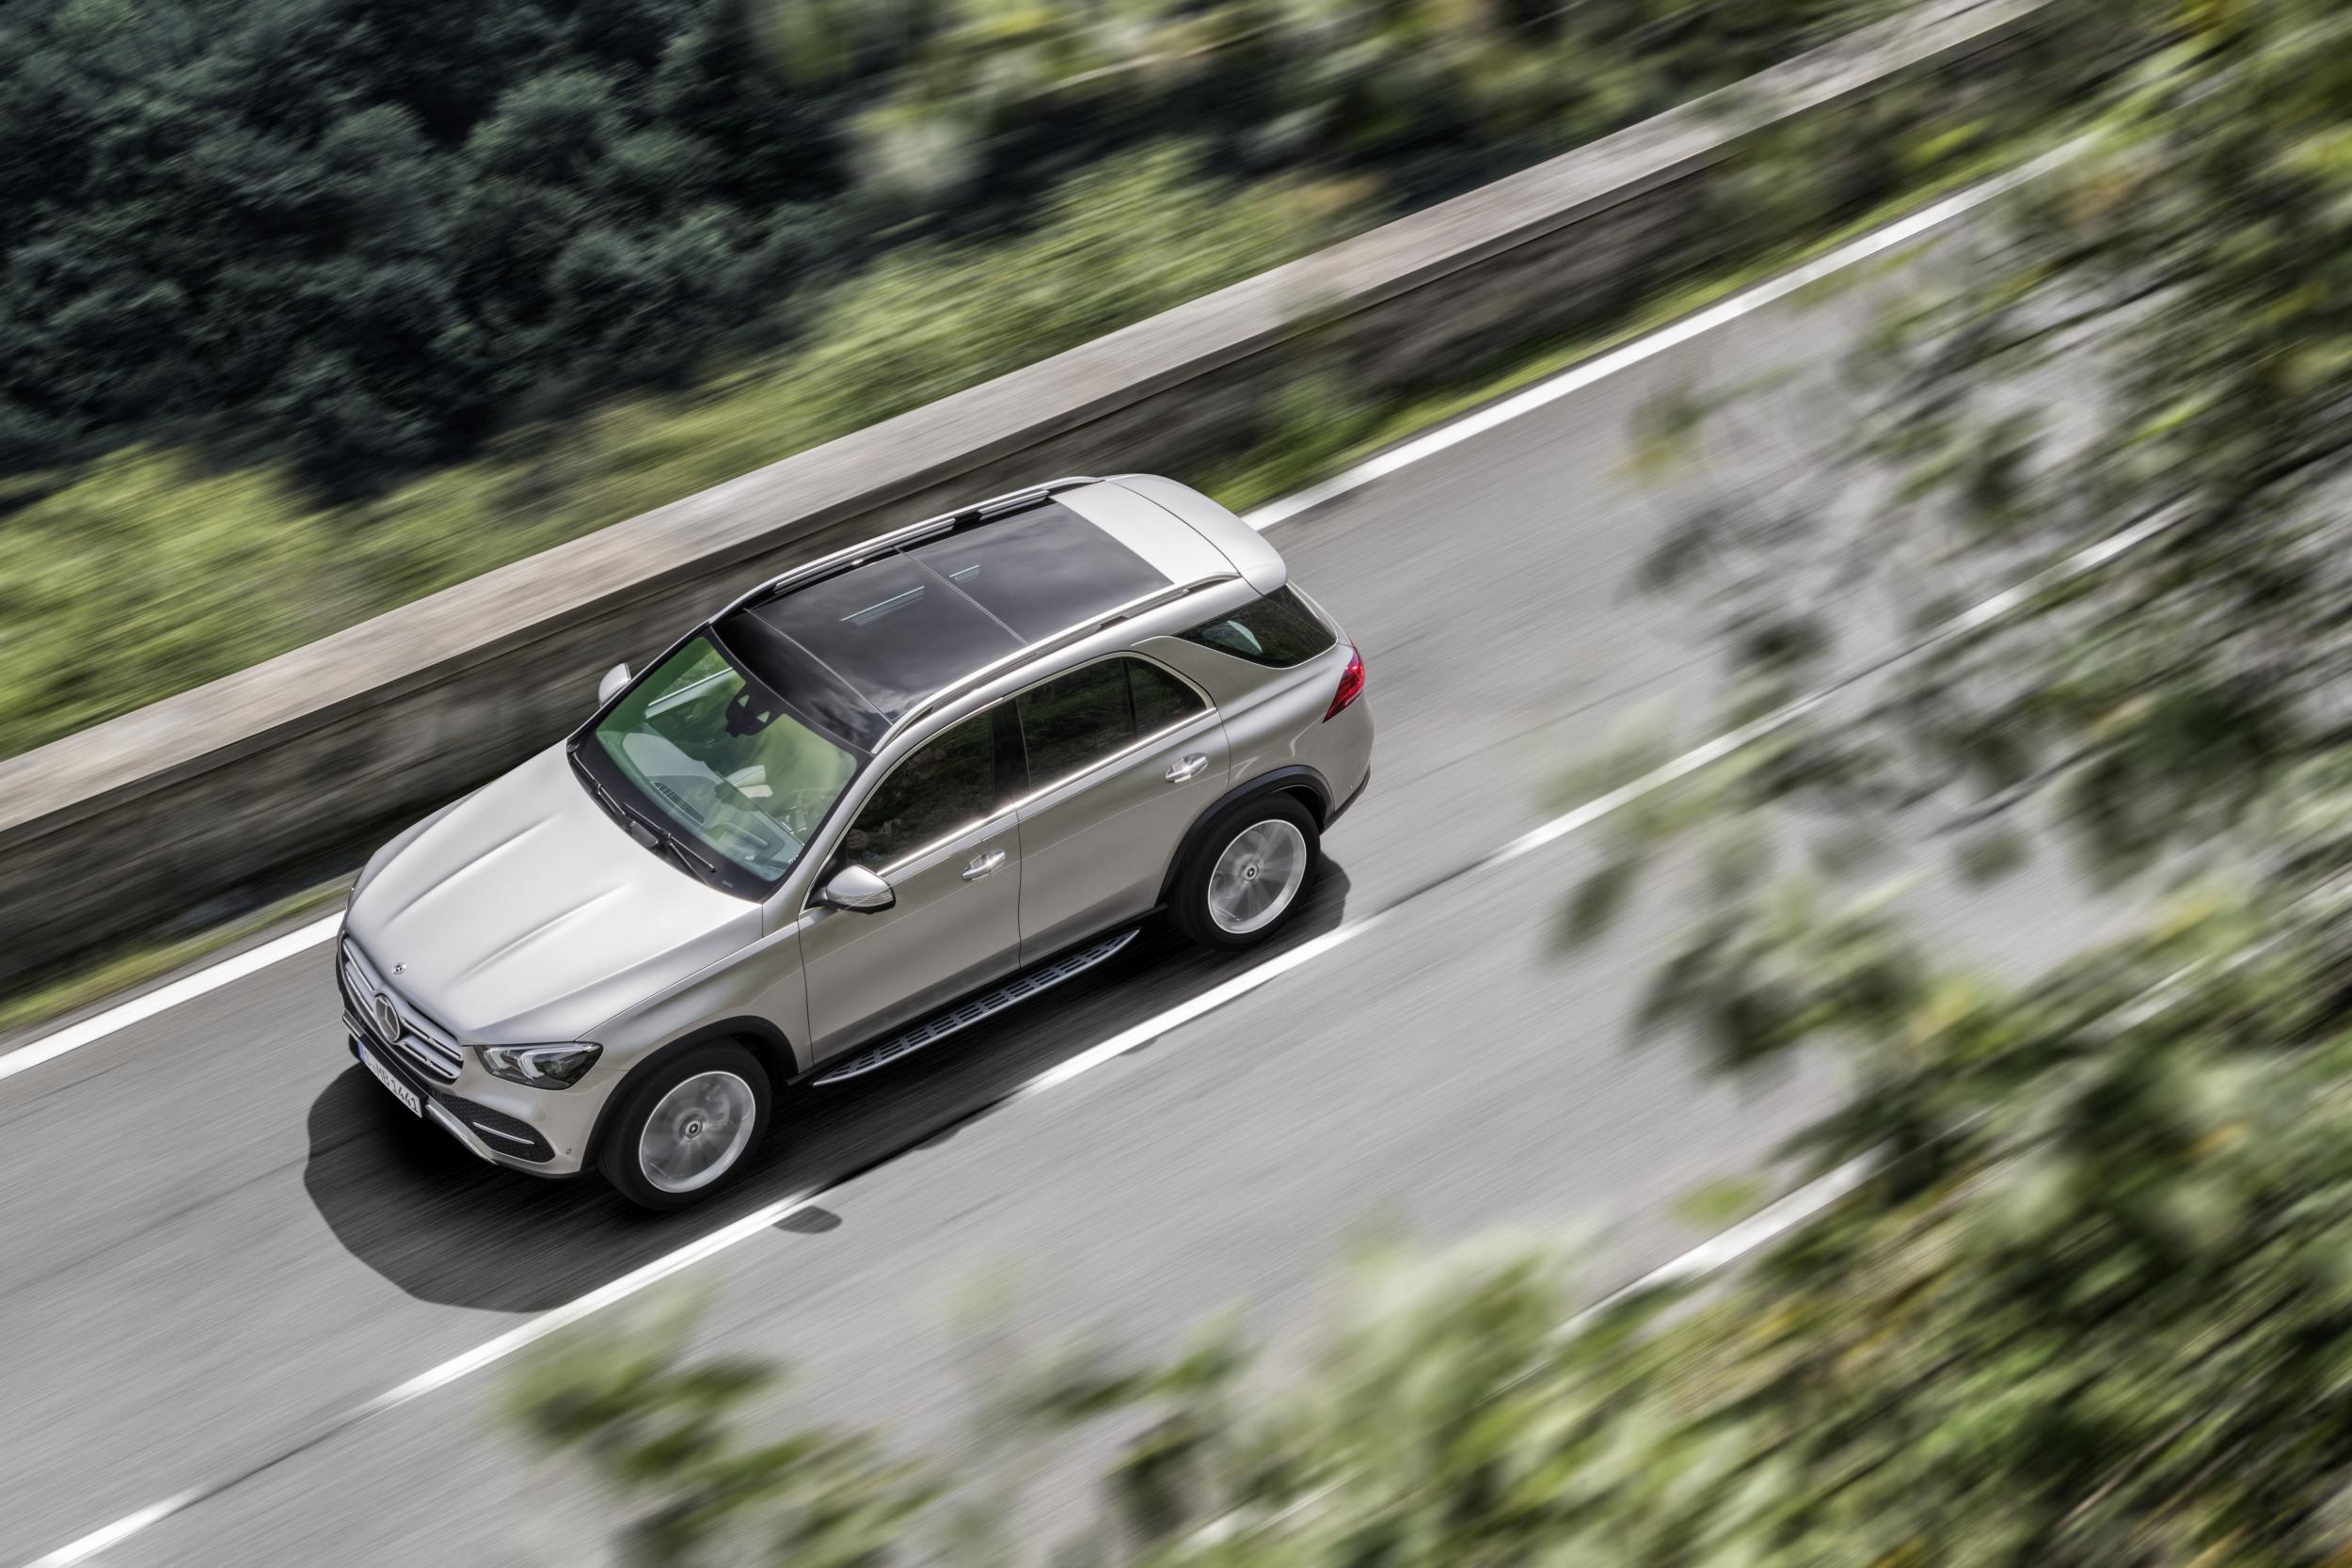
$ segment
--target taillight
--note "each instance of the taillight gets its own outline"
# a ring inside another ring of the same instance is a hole
[[[1343,673],[1335,694],[1324,717],[1327,721],[1347,708],[1361,696],[1365,684],[1365,667],[1359,652],[1351,644],[1351,657]]]

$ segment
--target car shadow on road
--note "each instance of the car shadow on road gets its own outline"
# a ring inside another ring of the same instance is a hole
[[[883,1069],[835,1086],[800,1091],[747,1179],[711,1203],[678,1214],[654,1215],[630,1206],[595,1177],[550,1182],[481,1164],[443,1133],[406,1116],[356,1064],[331,1081],[310,1108],[305,1189],[337,1238],[351,1254],[413,1297],[446,1305],[526,1314],[561,1306],[728,1222],[784,1197],[826,1188],[884,1162],[938,1146],[1033,1076],[1291,947],[1336,928],[1343,921],[1350,883],[1340,865],[1327,862],[1299,917],[1273,943],[1237,955],[1201,951],[1154,925],[1119,957],[1023,1005]],[[793,1227],[812,1235],[834,1227]]]

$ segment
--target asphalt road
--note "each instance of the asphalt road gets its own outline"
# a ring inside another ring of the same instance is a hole
[[[1551,940],[1554,912],[1597,849],[1576,833],[1502,866],[1459,873],[1561,810],[1560,776],[1637,705],[1665,703],[1697,739],[1718,670],[1686,604],[1632,589],[1667,503],[1626,483],[1628,411],[1667,385],[1827,360],[1858,327],[1861,300],[1755,314],[1282,525],[1271,537],[1364,649],[1379,734],[1373,789],[1326,843],[1331,864],[1293,942],[1381,915],[1361,936],[1083,1076],[975,1117],[1009,1088],[1260,961],[1208,958],[1154,932],[1109,966],[894,1069],[808,1098],[753,1179],[716,1210],[647,1218],[592,1183],[545,1184],[487,1171],[397,1112],[343,1052],[324,947],[0,1084],[0,1561],[30,1560],[198,1482],[252,1473],[105,1552],[110,1564],[502,1564],[580,1561],[599,1506],[571,1471],[537,1469],[492,1419],[502,1371],[493,1367],[316,1442],[306,1436],[357,1404],[784,1196],[826,1183],[819,1204],[700,1265],[711,1344],[789,1361],[788,1416],[885,1430],[895,1444],[971,1464],[1002,1456],[977,1418],[981,1374],[1008,1343],[1037,1352],[1085,1335],[1155,1353],[1209,1312],[1236,1305],[1286,1359],[1303,1343],[1352,1238],[1380,1228],[1435,1246],[1502,1225],[1590,1237],[1596,1293],[1692,1243],[1676,1201],[1708,1180],[1754,1171],[1838,1088],[1826,1062],[1757,1085],[1716,1079],[1686,1041],[1632,1042],[1627,1021],[1684,907],[1649,896],[1598,946],[1567,956]],[[1949,947],[2008,969],[2042,961],[2117,919],[2050,860],[1981,892],[1931,877],[1910,903]],[[1775,483],[1810,411],[1796,404],[1712,453],[1716,480]],[[1066,1528],[1085,1505],[1071,1471],[1049,1473],[1027,1517],[1041,1536]],[[1849,602],[1838,612],[1867,631],[1890,618],[1883,606]]]

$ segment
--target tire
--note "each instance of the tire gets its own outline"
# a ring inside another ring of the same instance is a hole
[[[1291,795],[1278,793],[1241,802],[1216,815],[1173,879],[1168,912],[1171,925],[1189,941],[1215,949],[1240,950],[1266,941],[1296,918],[1319,867],[1319,831],[1311,813]],[[1284,884],[1269,898],[1259,886],[1271,875],[1282,877]]]
[[[598,1166],[609,1182],[632,1202],[654,1211],[676,1210],[703,1201],[741,1178],[771,1125],[772,1096],[769,1076],[752,1052],[729,1040],[715,1040],[681,1053],[626,1091],[599,1154]]]

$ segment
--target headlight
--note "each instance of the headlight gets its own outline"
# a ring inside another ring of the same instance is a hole
[[[477,1046],[485,1069],[497,1077],[532,1087],[560,1089],[575,1084],[599,1057],[601,1045],[589,1043],[539,1046]]]

